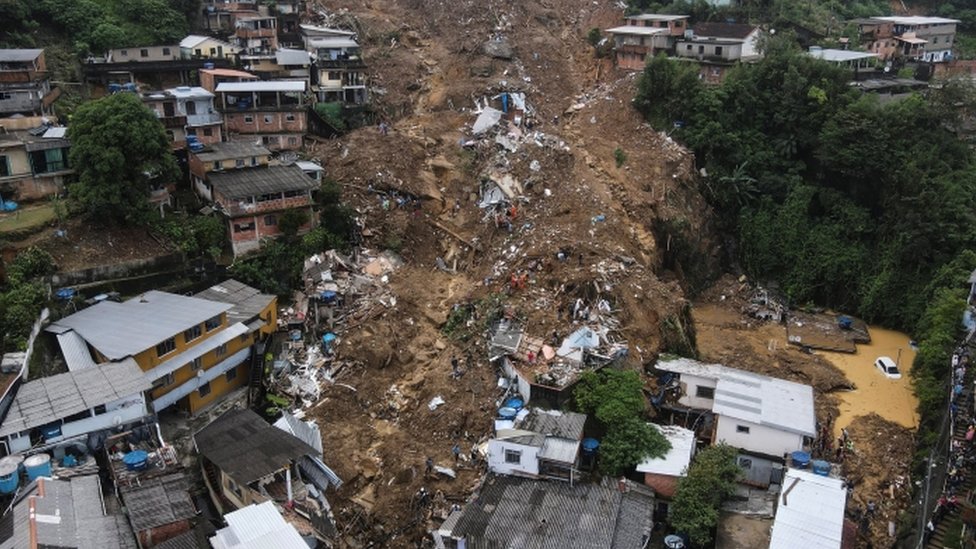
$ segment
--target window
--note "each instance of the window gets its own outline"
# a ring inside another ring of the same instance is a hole
[[[175,343],[175,339],[176,338],[172,337],[156,345],[156,351],[157,357],[161,357],[174,351],[176,347]]]
[[[170,385],[174,382],[174,378],[172,373],[170,373],[154,381],[152,385],[154,389],[164,387]]]
[[[293,146],[298,144],[298,138],[296,137],[289,137],[288,140],[288,144]]]
[[[140,56],[144,58],[149,57],[149,50],[147,49],[141,49],[140,52]]]
[[[205,321],[205,326],[207,333],[217,328],[221,325],[221,316],[217,315]],[[252,231],[253,229],[253,222],[252,225]]]
[[[162,47],[162,53],[164,56],[168,56],[172,53],[171,52],[170,48],[168,48],[164,47],[163,49]]]
[[[202,49],[197,48],[195,51],[196,56],[202,56]]]
[[[244,118],[244,122],[249,124],[254,122],[253,117],[254,116],[249,115],[245,115]]]
[[[337,71],[329,71],[328,74],[328,79],[331,80],[341,80],[341,73]]]
[[[97,405],[94,409],[94,415],[98,415],[105,414],[107,410],[106,406],[103,404],[99,404],[101,405]]]
[[[936,36],[937,37],[933,37],[933,44],[938,44],[939,38]]]
[[[127,50],[124,50],[124,49],[120,51],[120,56],[127,56],[128,54]]]
[[[197,115],[197,107],[196,102],[192,101],[185,102],[186,115]]]
[[[202,366],[202,357],[198,357],[192,360],[190,364],[191,368],[192,371],[196,371],[200,369]]]
[[[235,233],[255,231],[255,226],[254,222],[249,222],[247,223],[238,223],[234,224],[234,231]]]
[[[301,190],[292,190],[290,191],[286,191],[283,193],[285,198],[292,198],[302,196],[306,196],[309,191]]]
[[[202,331],[200,325],[196,325],[184,331],[184,342],[188,343],[198,338],[202,335]]]
[[[210,394],[211,390],[210,383],[208,382],[202,385],[198,388],[198,392],[200,397],[204,397]]]
[[[225,372],[225,381],[230,382],[237,378],[237,368],[235,367],[230,369]]]
[[[692,51],[693,47],[691,44],[687,44],[689,45],[686,45],[686,51]]]
[[[696,397],[710,399],[714,399],[714,393],[715,389],[711,387],[701,386],[696,386]]]
[[[268,215],[264,217],[264,222],[265,226],[274,226],[277,224],[277,220],[275,215]]]
[[[750,470],[752,466],[752,459],[743,457],[740,457],[738,461],[738,465],[742,468],[748,470]]]
[[[11,175],[11,172],[8,159],[6,155],[0,155],[0,177],[5,177]]]
[[[257,202],[263,202],[275,200],[279,200],[281,197],[281,193],[275,193],[273,194],[264,194],[257,197]]]
[[[213,170],[217,171],[221,170],[221,164],[219,161],[215,161],[213,164]]]
[[[221,357],[226,355],[227,353],[227,346],[226,344],[222,344],[216,348],[215,351],[217,357]]]
[[[749,434],[750,432],[750,427],[741,425],[737,425],[736,428],[736,432],[738,433]]]
[[[290,114],[286,114],[286,120],[289,121],[294,121],[296,118],[294,114],[288,113]]]
[[[10,93],[6,92],[0,92],[0,101],[4,101],[11,100],[14,96]]]
[[[271,115],[264,115],[264,123],[267,124],[271,124],[273,120],[273,116]]]
[[[235,165],[237,168],[241,168],[245,167],[245,160],[243,159],[236,159],[235,161]]]
[[[217,51],[217,49],[215,48],[210,48],[210,55],[212,56],[216,55]]]
[[[521,451],[509,450],[505,450],[505,463],[515,464],[519,464],[521,460]]]
[[[205,128],[203,131],[204,136],[211,137],[213,134],[213,130],[210,128]]]
[[[720,56],[722,55],[723,51],[723,47],[719,46],[716,46],[715,49],[715,55]]]
[[[186,130],[187,135],[197,136],[197,130],[194,128],[190,128]]]
[[[698,48],[698,53],[700,54],[704,54],[705,48],[704,46],[700,45]]]
[[[250,334],[244,333],[246,334],[242,334],[239,336],[239,340],[242,344],[243,343],[247,342],[250,337]]]
[[[251,157],[251,166],[254,167],[258,166],[259,164],[258,158],[256,157]]]

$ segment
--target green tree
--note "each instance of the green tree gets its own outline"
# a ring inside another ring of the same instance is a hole
[[[703,449],[696,455],[685,476],[679,479],[674,497],[672,501],[670,523],[679,532],[686,534],[695,545],[708,545],[712,540],[712,531],[717,526],[721,504],[735,492],[736,483],[742,472],[736,463],[736,449],[723,443]]]
[[[600,451],[600,469],[611,475],[616,475],[630,468],[646,459],[663,457],[671,448],[670,442],[657,430],[644,421],[636,417],[630,417],[608,429],[607,433],[602,441]]]
[[[281,215],[278,224],[279,228],[284,235],[289,238],[296,236],[301,227],[309,222],[309,215],[307,211],[303,210],[289,210]]]
[[[18,253],[6,268],[8,284],[14,287],[29,282],[34,279],[48,276],[56,272],[56,265],[52,256],[44,250],[35,246],[31,246]]]
[[[149,211],[148,197],[151,186],[173,182],[180,174],[163,127],[155,115],[134,94],[119,93],[82,105],[76,112],[67,131],[71,141],[70,162],[76,170],[78,181],[70,187],[72,197],[81,203],[94,220],[112,223],[143,223]]]
[[[669,128],[674,121],[687,119],[695,108],[700,96],[706,92],[699,78],[697,64],[678,61],[666,57],[663,53],[648,61],[637,82],[637,89],[633,104],[657,129]]]

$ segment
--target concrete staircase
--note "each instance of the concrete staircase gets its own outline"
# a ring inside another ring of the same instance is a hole
[[[954,547],[958,546],[960,539],[948,539],[949,529],[959,515],[962,502],[971,502],[976,484],[976,475],[967,465],[959,469],[966,478],[954,492],[960,503],[953,511],[944,511],[937,522],[933,513],[932,519],[936,531],[924,545],[925,549],[943,549],[949,546]],[[965,448],[969,447],[965,437],[969,424],[973,421],[972,388],[971,376],[967,376],[966,380],[963,384],[963,390],[954,400],[958,410],[957,415],[953,428],[952,440]]]

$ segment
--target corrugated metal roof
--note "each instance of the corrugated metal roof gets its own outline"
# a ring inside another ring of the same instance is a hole
[[[953,23],[957,24],[961,22],[960,20],[939,17],[917,16],[884,16],[882,17],[873,17],[876,19],[890,22],[901,25],[908,25],[947,24]]]
[[[75,330],[94,348],[111,360],[118,360],[152,348],[159,343],[230,309],[231,305],[157,291],[150,291],[123,303],[104,301],[57,321],[48,329],[52,331],[67,327]]]
[[[71,329],[57,335],[58,342],[69,371],[76,371],[96,366],[87,344],[81,336]]]
[[[250,505],[223,516],[229,527],[219,530],[211,540],[214,549],[309,549],[307,545],[294,527],[286,522],[270,500],[258,505]]]
[[[618,490],[616,481],[605,478],[597,483],[579,483],[574,485],[497,476],[490,476],[483,485],[479,497],[465,507],[450,534],[456,539],[465,538],[468,549],[508,547],[530,547],[538,549],[563,549],[569,547],[594,547],[616,549],[641,549],[643,544],[633,544],[633,540],[639,540],[652,526],[653,498],[643,492],[631,492],[632,496],[625,509],[629,520],[623,520],[621,515],[623,494]]]
[[[237,199],[258,196],[265,194],[314,189],[318,187],[317,182],[308,176],[297,166],[269,166],[263,167],[235,170],[224,172],[210,172],[209,179],[215,190],[228,199]]]
[[[233,279],[228,279],[195,295],[199,298],[228,303],[234,306],[226,313],[229,319],[235,321],[246,322],[258,316],[261,312],[275,301],[276,296],[262,293],[256,289]]]
[[[316,450],[319,457],[321,457],[323,452],[322,443],[322,436],[317,424],[313,421],[306,422],[299,419],[286,411],[273,425],[298,438]]]
[[[262,145],[247,141],[230,141],[210,144],[203,151],[196,153],[189,153],[204,163],[234,159],[257,157],[266,157],[271,154],[269,150]]]
[[[199,371],[197,375],[185,382],[180,386],[153,400],[152,404],[154,412],[158,412],[174,404],[197,389],[245,361],[250,355],[251,347],[247,347],[227,358],[219,364],[208,369]]]
[[[570,464],[575,464],[579,450],[580,442],[577,440],[571,440],[558,437],[546,437],[545,441],[541,449],[537,455],[538,459],[553,461]]]
[[[306,66],[311,64],[310,56],[308,52],[304,50],[288,49],[280,49],[275,52],[276,61],[278,65],[293,65]]]
[[[806,52],[809,56],[831,62],[846,62],[856,60],[872,58],[878,57],[878,55],[871,53],[847,50],[831,49],[817,49]]]
[[[311,36],[325,36],[329,35],[338,36],[354,36],[356,32],[339,29],[305,24],[301,24],[300,27],[304,34]]]
[[[306,88],[307,82],[303,80],[276,80],[273,81],[233,82],[223,82],[218,84],[215,91],[219,93],[225,92],[232,93],[263,92],[304,92]]]
[[[541,434],[575,440],[581,440],[586,419],[586,415],[573,412],[562,412],[554,410],[545,410],[533,408],[530,413],[516,428]]]
[[[816,475],[809,472],[789,469],[784,478],[772,530],[770,549],[837,549],[841,547],[846,499],[846,491],[842,480]]]
[[[169,524],[196,516],[197,512],[189,493],[190,481],[183,472],[178,472],[141,480],[138,486],[124,486],[120,488],[123,502],[128,512],[130,521],[136,532]]]
[[[316,38],[310,38],[307,40],[309,48],[318,49],[331,49],[354,48],[358,48],[359,44],[353,39],[342,37],[318,37]]]
[[[193,35],[191,34],[182,39],[179,44],[181,48],[192,48],[208,40],[212,39],[211,37],[199,35]]]
[[[71,547],[79,549],[101,549],[105,548],[136,549],[136,544],[132,532],[124,516],[117,515],[104,516],[99,483],[96,474],[64,480],[41,479],[27,486],[14,503],[13,509],[4,516],[5,526],[11,530],[2,532],[7,538],[0,542],[0,549],[21,549],[32,546],[30,530],[34,528],[37,547]],[[30,509],[32,502],[35,508],[33,514]],[[38,488],[43,483],[43,489]]]
[[[293,436],[269,424],[251,410],[232,409],[222,415],[194,435],[194,440],[199,452],[237,482],[245,485],[284,468],[291,462],[302,456],[315,454],[315,449]]]
[[[664,426],[651,423],[651,427],[660,432],[671,444],[670,450],[661,458],[646,459],[635,468],[639,472],[673,476],[677,477],[686,476],[687,469],[695,453],[695,435],[694,431],[677,426]]]
[[[120,362],[103,364],[96,367],[37,379],[26,383],[21,386],[0,429],[0,437],[38,427],[89,409],[141,393],[152,386],[134,360],[128,359]]]
[[[45,51],[42,49],[0,49],[0,62],[25,62],[32,61],[40,56]]]
[[[644,27],[629,25],[624,25],[607,29],[606,32],[611,34],[630,35],[648,35],[667,34],[668,30],[667,28]]]

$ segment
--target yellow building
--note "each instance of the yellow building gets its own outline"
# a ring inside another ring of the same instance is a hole
[[[104,301],[53,323],[47,330],[56,334],[70,371],[133,358],[152,386],[149,395],[152,410],[157,413],[174,405],[193,415],[235,389],[249,384],[251,357],[254,345],[272,332],[276,324],[276,299],[232,279],[191,297],[156,291],[150,291],[122,303]]]

